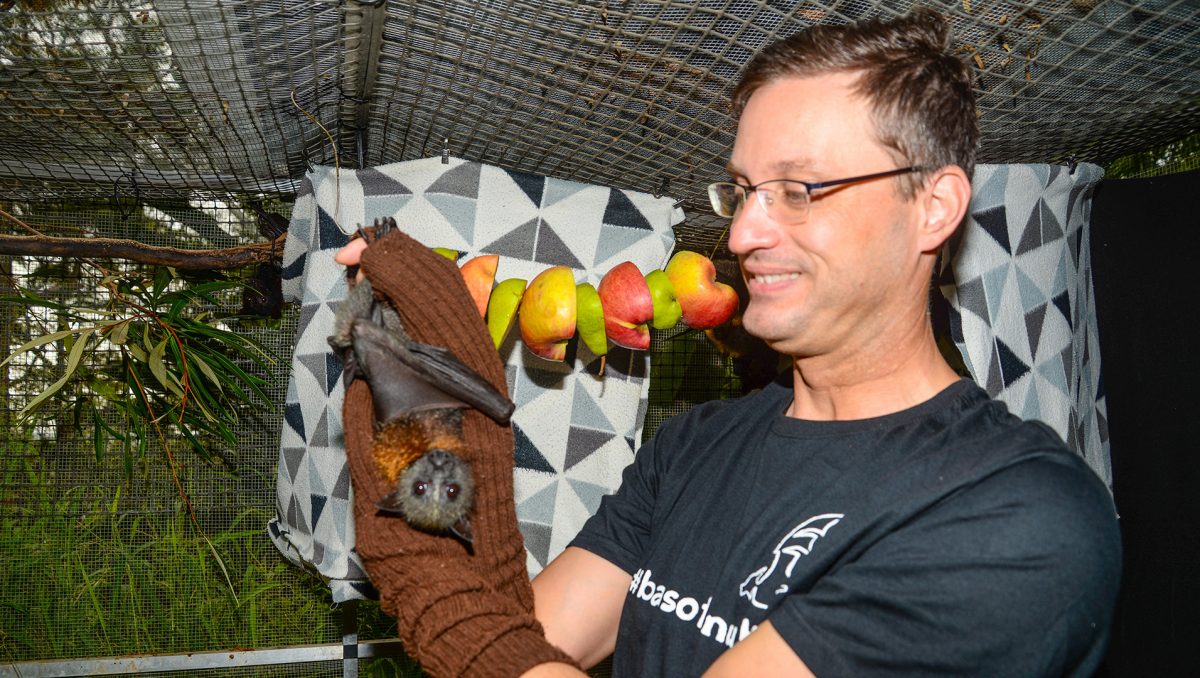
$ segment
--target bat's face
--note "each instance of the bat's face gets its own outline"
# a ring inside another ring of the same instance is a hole
[[[395,492],[383,498],[378,505],[381,510],[399,513],[414,527],[435,531],[448,531],[466,519],[472,505],[474,486],[468,464],[456,455],[443,449],[433,449],[407,467],[398,478]]]

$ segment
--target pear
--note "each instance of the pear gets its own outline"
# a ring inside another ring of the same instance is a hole
[[[497,350],[511,329],[516,319],[518,308],[526,288],[527,280],[519,278],[510,278],[501,282],[493,289],[488,301],[486,321],[489,333]]]

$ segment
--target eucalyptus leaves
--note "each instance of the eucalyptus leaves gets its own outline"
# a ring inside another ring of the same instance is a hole
[[[18,416],[34,420],[59,414],[43,407],[49,398],[72,398],[75,423],[90,420],[96,458],[101,459],[114,447],[120,447],[128,474],[135,459],[144,455],[150,438],[157,437],[170,457],[172,445],[167,442],[181,439],[205,460],[224,459],[221,442],[235,449],[238,441],[236,432],[241,417],[271,406],[264,376],[277,360],[261,343],[227,328],[228,317],[213,312],[222,306],[221,293],[245,285],[232,279],[186,282],[173,268],[159,267],[151,273],[108,273],[100,282],[109,299],[104,308],[80,308],[47,299],[23,288],[5,301],[16,302],[48,318],[55,318],[59,329],[22,344],[0,364],[5,366],[21,355],[62,366],[58,378],[24,405]]]

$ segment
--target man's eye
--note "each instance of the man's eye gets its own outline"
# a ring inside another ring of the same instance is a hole
[[[786,187],[781,190],[781,200],[785,201],[788,205],[799,206],[807,202],[807,191],[802,188],[798,189]]]

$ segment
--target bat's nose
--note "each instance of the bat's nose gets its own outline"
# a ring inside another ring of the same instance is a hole
[[[454,459],[454,455],[446,450],[436,449],[428,452],[426,456],[430,464],[436,469],[440,469],[452,463]]]

